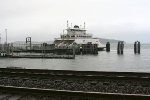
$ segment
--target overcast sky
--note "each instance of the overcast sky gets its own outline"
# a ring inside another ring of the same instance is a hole
[[[3,43],[5,40],[5,29],[8,29],[8,42],[19,41],[24,41],[26,37],[31,36],[33,41],[51,41],[55,38],[59,37],[60,33],[66,28],[66,21],[69,20],[69,24],[71,23],[83,26],[84,21],[86,25],[87,32],[92,33],[94,37],[108,38],[115,39],[123,40],[129,43],[131,43],[138,40],[144,43],[150,43],[150,0],[0,0],[0,31]]]

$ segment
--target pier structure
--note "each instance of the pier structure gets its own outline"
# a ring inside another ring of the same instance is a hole
[[[7,45],[5,42],[4,44],[0,44],[0,55],[1,57],[5,57],[6,55],[10,54],[11,50],[10,52],[10,48],[11,44],[7,43]]]
[[[0,49],[1,55],[0,55],[1,57],[5,56],[6,57],[21,58],[25,57],[25,58],[29,57],[30,58],[47,58],[51,58],[55,55],[64,55],[65,56],[60,56],[60,58],[68,56],[70,58],[75,58],[75,55],[84,54],[98,54],[98,46],[97,44],[93,44],[90,42],[82,44],[77,44],[76,42],[68,40],[64,41],[67,43],[72,43],[69,45],[60,45],[62,41],[61,40],[53,41],[55,42],[50,44],[48,43],[41,43],[37,42],[37,43],[31,41],[31,37],[27,37],[25,42],[19,42],[13,43],[1,44],[1,51]],[[56,57],[53,58],[59,58],[58,56]]]
[[[15,43],[11,44],[13,43],[10,44],[8,43],[6,48],[6,44],[1,44],[2,49],[0,50],[1,54],[0,52],[1,55],[0,56],[3,57],[19,58],[59,58],[74,59],[75,57],[75,55],[73,55],[73,49],[69,48],[71,49],[55,49],[55,44],[41,43],[35,43],[27,42],[29,43],[23,42],[19,43]]]
[[[27,49],[23,46],[26,46],[26,44],[19,44],[18,46],[14,46],[13,49],[14,54],[15,52],[18,53],[25,52],[29,52],[33,53],[33,52],[37,53],[41,53],[45,54],[49,53],[60,54],[76,54],[78,55],[82,53],[83,54],[98,54],[98,49],[97,44],[93,44],[89,43],[85,44],[79,44],[73,43],[72,46],[62,46],[60,47],[56,46],[56,43],[50,44],[47,43],[35,44],[32,43],[30,49]]]
[[[56,100],[66,100],[78,99],[99,100],[99,99],[106,100],[149,100],[150,98],[150,73],[132,72],[115,72],[93,71],[82,71],[60,70],[46,70],[34,69],[4,68],[0,68],[0,97],[5,94],[6,96],[10,98],[16,95],[19,96],[20,100],[25,100],[22,98],[27,98],[30,96],[38,99],[41,98],[53,98]]]
[[[98,51],[97,44],[93,44],[87,43],[89,44],[82,44],[78,46],[79,47],[75,49],[75,53],[78,54],[83,54],[81,55],[90,54],[98,54]]]

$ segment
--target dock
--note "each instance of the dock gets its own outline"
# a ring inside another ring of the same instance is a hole
[[[55,44],[49,44],[45,43],[41,44],[32,44],[32,46],[30,41],[30,46],[29,46],[26,44],[20,44],[16,46],[17,45],[10,44],[12,45],[8,44],[5,44],[1,45],[0,53],[0,57],[4,57],[17,58],[47,58],[51,59],[53,58],[60,59],[58,58],[63,59],[75,59],[75,55],[84,55],[88,54],[97,55],[98,53],[98,49],[97,44],[93,44],[87,43],[89,44],[83,44],[77,47],[70,47],[72,48],[66,47],[55,47]]]
[[[52,59],[75,59],[75,56],[73,55],[12,55],[14,56],[9,56],[9,58],[39,58]]]

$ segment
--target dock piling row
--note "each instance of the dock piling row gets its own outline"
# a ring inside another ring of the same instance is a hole
[[[141,52],[141,43],[139,41],[135,41],[134,44],[134,53],[136,54],[140,54]],[[123,52],[124,48],[124,42],[123,41],[119,41],[117,47],[117,54],[123,54],[124,50]],[[110,42],[107,42],[106,45],[106,52],[110,52]]]

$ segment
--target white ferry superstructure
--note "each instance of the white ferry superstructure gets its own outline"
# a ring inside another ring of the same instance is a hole
[[[68,23],[67,26],[67,30],[66,28],[67,33],[62,32],[64,33],[60,35],[60,38],[55,38],[55,41],[54,42],[58,48],[65,47],[69,47],[73,45],[74,43],[78,45],[83,44],[89,44],[87,43],[93,44],[97,44],[98,48],[98,50],[103,50],[105,47],[106,46],[101,43],[99,38],[94,38],[93,39],[92,34],[86,33],[87,30],[85,28],[85,22],[84,24],[84,28],[82,28],[77,25],[76,25],[73,27],[68,27]]]

